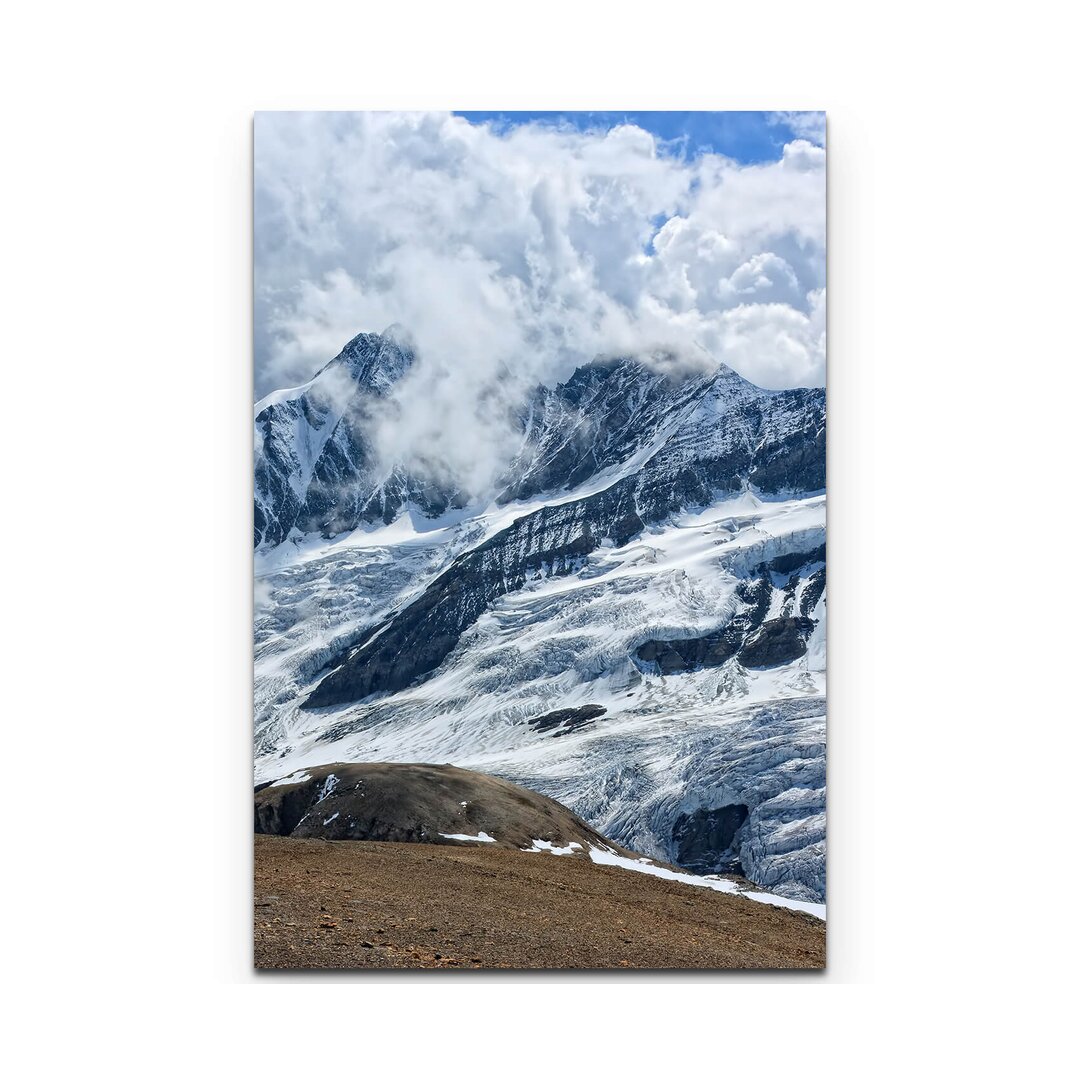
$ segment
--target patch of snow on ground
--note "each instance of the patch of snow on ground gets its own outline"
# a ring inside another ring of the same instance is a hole
[[[461,841],[485,842],[483,843],[495,842],[495,838],[489,835],[482,830],[478,835],[458,834],[446,834],[440,833],[439,835],[444,838]]]
[[[561,847],[556,846],[553,842],[543,840],[533,839],[533,847],[520,849],[525,852],[547,852],[554,855],[570,855],[583,850],[582,845],[576,842],[570,842],[567,846]]]
[[[301,769],[274,782],[268,786],[273,787],[293,785],[301,783],[311,779],[310,774]]]
[[[590,857],[594,863],[619,867],[692,886],[708,888],[720,892],[736,895],[758,902],[805,912],[825,920],[825,905],[795,900],[769,893],[741,890],[734,882],[719,878],[704,878],[654,865],[649,860],[637,860],[618,855],[606,849],[590,846]]]

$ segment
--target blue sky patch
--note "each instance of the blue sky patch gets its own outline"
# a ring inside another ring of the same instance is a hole
[[[665,152],[682,157],[693,158],[703,153],[717,152],[744,164],[774,161],[781,157],[784,144],[798,137],[805,137],[804,125],[813,127],[817,113],[776,113],[760,111],[608,112],[572,111],[568,112],[460,112],[456,114],[474,123],[490,122],[498,129],[533,123],[571,126],[583,131],[605,131],[624,123],[633,123],[663,140]]]

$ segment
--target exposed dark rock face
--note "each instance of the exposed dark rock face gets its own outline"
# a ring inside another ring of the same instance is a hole
[[[771,582],[765,574],[755,580],[741,582],[737,588],[736,595],[746,606],[745,610],[732,621],[736,628],[745,632],[760,626],[767,614],[771,603]]]
[[[529,720],[527,724],[540,732],[552,732],[554,737],[565,735],[590,725],[596,718],[605,714],[607,709],[601,705],[589,704],[580,707],[557,710]]]
[[[741,803],[714,808],[700,808],[692,813],[679,815],[674,824],[672,838],[677,854],[678,864],[694,871],[708,873],[729,869],[735,860],[730,851],[738,831],[749,815],[749,808]]]
[[[826,584],[826,570],[823,568],[809,577],[801,598],[800,611],[802,615],[807,616],[814,610],[824,591]]]
[[[558,802],[507,781],[448,765],[382,763],[360,764],[339,763],[307,769],[255,790],[255,832],[297,837],[444,844],[480,842],[493,847],[531,848],[538,839],[564,848],[575,842],[584,856],[592,844],[624,852]],[[484,834],[493,840],[458,840],[457,836],[478,837]]]
[[[775,558],[763,564],[760,570],[782,575],[789,574],[810,564],[819,562],[824,564],[826,557],[826,549],[824,544],[808,552],[792,552]]]
[[[745,668],[764,668],[792,662],[806,653],[806,641],[815,625],[813,620],[802,616],[773,619],[764,622],[756,633],[750,637],[739,653],[739,659]]]
[[[543,508],[524,517],[472,551],[461,556],[413,602],[392,618],[383,630],[355,652],[317,686],[302,707],[310,709],[356,701],[371,694],[396,692],[433,671],[456,645],[462,632],[474,623],[493,600],[523,586],[529,577],[567,574],[606,538],[621,546],[643,529],[628,485],[623,483],[581,501]]]
[[[661,674],[674,674],[699,668],[718,667],[739,653],[750,633],[762,625],[771,603],[772,586],[767,574],[759,578],[738,583],[736,595],[743,606],[722,629],[704,636],[673,639],[651,639],[642,644],[636,651],[637,658],[644,663],[656,663]]]
[[[760,577],[738,583],[736,595],[742,606],[722,629],[703,636],[672,639],[650,639],[637,648],[635,655],[641,663],[657,665],[660,674],[667,675],[703,668],[719,667],[735,656],[745,668],[763,668],[791,662],[807,653],[806,641],[817,623],[805,614],[813,610],[824,588],[824,568],[809,577],[799,603],[800,614],[766,620],[773,594],[772,574],[812,565],[823,560],[825,549],[821,547],[809,552],[793,552],[759,565]],[[802,579],[798,573],[792,573],[782,588],[786,611],[794,610],[797,591]]]
[[[255,832],[289,836],[303,818],[312,804],[312,792],[307,784],[275,788],[271,781],[255,787]]]
[[[702,667],[713,667],[721,665],[737,653],[742,643],[743,635],[736,629],[726,629],[718,633],[695,638],[668,640],[649,640],[637,649],[637,656],[641,661],[657,663],[661,674],[670,674]]]
[[[659,431],[687,413],[708,392],[712,379],[703,375],[669,375],[627,358],[597,360],[578,369],[569,381],[554,388],[538,387],[520,419],[525,438],[503,481],[500,503],[529,498],[542,492],[572,489],[605,468],[622,463],[655,438]]]
[[[748,475],[749,482],[762,491],[770,493],[823,491],[825,487],[825,389],[792,389],[776,394],[761,406],[760,431],[773,433],[773,437],[755,451],[755,458]]]
[[[737,492],[749,483],[766,494],[807,493],[825,489],[825,399],[823,390],[801,389],[774,395],[754,387],[723,366],[714,376],[698,407],[694,408],[654,456],[641,468],[636,495],[643,518],[652,522],[688,507],[709,505],[718,495]]]

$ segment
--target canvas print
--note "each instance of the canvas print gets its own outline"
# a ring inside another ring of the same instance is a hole
[[[826,510],[826,158],[824,113],[324,113],[258,113],[254,157],[254,957],[257,968],[436,969],[817,969],[825,966]]]

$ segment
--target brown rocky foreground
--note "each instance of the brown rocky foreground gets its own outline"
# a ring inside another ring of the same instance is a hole
[[[398,968],[758,969],[824,968],[825,924],[809,915],[576,858],[518,851],[492,845],[462,846],[316,839],[255,835],[255,964],[256,968],[375,969]]]

